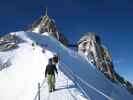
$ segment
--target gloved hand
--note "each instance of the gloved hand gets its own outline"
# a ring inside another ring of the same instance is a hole
[[[58,76],[58,71],[56,74],[57,78]]]

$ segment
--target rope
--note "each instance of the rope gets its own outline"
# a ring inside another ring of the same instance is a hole
[[[71,73],[84,84],[88,87],[100,94],[107,98],[109,100],[113,100],[113,99],[101,91],[97,89],[93,86],[90,84],[89,84],[78,76],[79,75],[74,74],[74,73],[67,65],[62,62],[62,63],[66,68],[67,66],[67,70],[68,69],[70,73],[69,74]],[[84,90],[83,91],[86,93]],[[76,80],[75,79],[75,81],[76,81]],[[88,96],[88,95],[87,94],[87,96]]]
[[[43,86],[46,81],[46,78],[44,78],[42,84],[41,82],[40,88]],[[36,100],[39,92],[38,90],[37,92],[34,99],[32,100]],[[45,85],[44,89],[46,87]]]
[[[87,83],[87,82],[82,79],[72,71],[69,67],[70,66],[68,66],[62,62],[62,64],[66,67],[64,68],[68,71],[64,71],[69,75],[70,75],[70,77],[76,81],[78,80],[77,79],[79,80],[88,87],[100,94],[107,98],[109,100],[113,100],[113,99],[101,91],[97,89],[93,86],[92,85]],[[78,82],[76,82],[76,85],[81,89],[85,96],[89,98],[85,91]],[[40,89],[46,81],[46,80],[45,78],[41,84]],[[36,100],[36,99],[38,95],[39,90],[38,92],[37,90],[37,93],[34,99],[35,100]],[[46,86],[45,85],[45,87],[46,87]]]
[[[77,81],[77,79],[71,70],[63,63],[62,64],[64,65],[63,68],[67,69],[65,70],[70,70],[66,72],[69,76],[70,74],[70,77],[76,81]],[[74,83],[79,87],[85,96],[90,100],[91,100],[89,96],[88,96],[84,90],[78,82]],[[64,67],[64,66],[65,66],[66,67]],[[71,71],[71,72],[70,73],[70,71]]]
[[[79,77],[77,76],[78,79],[87,86],[93,90],[97,92],[105,97],[109,100],[113,100],[113,99],[104,93],[97,89],[93,86],[92,85],[87,83],[87,82],[83,80]]]

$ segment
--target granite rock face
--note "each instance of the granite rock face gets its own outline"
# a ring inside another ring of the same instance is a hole
[[[47,32],[51,33],[51,35],[52,35],[63,44],[66,45],[68,44],[68,41],[66,37],[60,32],[59,31],[56,26],[55,21],[48,16],[47,11],[47,9],[44,16],[42,16],[35,21],[33,23],[29,29],[26,31],[38,32],[36,33],[44,34],[42,33]]]
[[[133,88],[132,84],[128,81],[126,80],[122,77],[115,71],[113,63],[112,56],[110,52],[108,50],[102,43],[100,37],[93,32],[88,32],[86,35],[81,38],[78,42],[78,52],[86,56],[89,62],[96,66],[97,69],[104,73],[104,75],[112,81],[117,82],[121,84],[123,84],[121,85],[125,87],[131,92],[129,93],[133,93]]]

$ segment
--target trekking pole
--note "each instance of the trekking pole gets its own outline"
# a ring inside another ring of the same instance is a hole
[[[66,79],[67,81],[67,89],[69,87],[68,84],[68,79]]]
[[[38,100],[40,100],[40,83],[38,83]]]

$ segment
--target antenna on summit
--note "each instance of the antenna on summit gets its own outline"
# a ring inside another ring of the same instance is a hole
[[[46,6],[45,12],[45,16],[48,16],[48,10]]]

